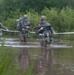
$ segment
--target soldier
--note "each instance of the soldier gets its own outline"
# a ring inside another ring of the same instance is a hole
[[[23,15],[25,16],[16,20],[17,26],[17,30],[20,31],[20,35],[19,35],[21,41],[23,41],[23,40],[21,40],[22,37],[24,37],[24,40],[25,43],[27,38],[29,38],[29,34],[31,26],[29,19],[27,15]],[[26,36],[26,39],[25,38]]]
[[[37,27],[37,30],[36,31],[38,34],[43,33],[45,36],[46,32],[46,29],[50,31],[50,43],[53,43],[53,36],[55,33],[54,29],[53,28],[50,23],[49,24],[46,20],[46,16],[42,15],[40,19],[41,20]]]
[[[23,19],[22,30],[22,32],[25,28],[26,30],[27,35],[28,34],[27,36],[29,37],[29,33],[31,28],[31,24],[29,19],[27,15],[24,15]]]
[[[20,32],[25,29],[25,28],[30,29],[30,27],[31,25],[27,15],[23,15],[25,16],[16,20],[17,28],[17,30],[21,31]]]
[[[30,25],[30,21],[27,15],[24,15],[23,19],[23,23],[22,27],[28,26],[26,27],[30,28],[31,24]]]

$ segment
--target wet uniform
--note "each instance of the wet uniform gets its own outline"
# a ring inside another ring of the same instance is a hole
[[[50,39],[51,44],[53,42],[53,38],[52,35],[54,30],[53,29],[50,23],[46,22],[43,24],[44,23],[39,23],[37,27],[36,28],[38,36],[40,34],[44,34],[46,37],[46,32],[48,29],[49,33]],[[43,28],[43,29],[39,31],[38,31],[42,26]]]
[[[39,23],[37,27],[39,30],[42,26],[44,28],[37,33],[44,33],[45,30],[50,30],[52,34],[52,31],[51,26],[47,21],[45,24],[41,23]]]

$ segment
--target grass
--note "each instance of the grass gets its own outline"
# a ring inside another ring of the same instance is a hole
[[[16,75],[16,71],[17,69],[14,65],[16,59],[15,58],[16,56],[14,52],[11,53],[10,49],[11,50],[10,46],[9,48],[4,48],[3,44],[0,49],[0,75],[14,75],[11,73],[15,73],[13,74]],[[14,54],[13,55],[13,53],[14,53]],[[14,67],[13,68],[13,66],[14,66]]]
[[[12,47],[6,47],[2,46],[5,44],[3,42],[2,45],[0,48],[0,75],[31,75],[32,74],[32,70],[34,65],[34,62],[30,65],[26,71],[27,72],[20,71],[20,69],[18,63],[16,62],[17,60],[17,50],[15,49],[10,48]]]

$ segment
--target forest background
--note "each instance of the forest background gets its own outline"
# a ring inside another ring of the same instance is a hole
[[[29,16],[32,26],[32,31],[34,27],[36,27],[40,20],[40,16],[43,15],[45,15],[47,18],[47,20],[50,24],[51,22],[51,24],[56,31],[59,32],[70,31],[74,31],[74,0],[0,0],[0,22],[2,22],[4,26],[5,26],[9,29],[14,30],[16,30],[16,19],[17,19],[24,16],[24,14],[27,14]]]

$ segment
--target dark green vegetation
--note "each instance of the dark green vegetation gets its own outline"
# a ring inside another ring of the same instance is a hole
[[[74,7],[73,3],[74,5],[74,0],[33,0],[35,1],[31,0],[21,0],[23,1],[19,0],[0,0],[0,20],[4,25],[10,29],[16,29],[16,19],[20,17],[23,17],[24,14],[27,14],[29,17],[32,24],[32,28],[33,26],[32,31],[33,29],[39,22],[40,15],[44,14],[44,16],[45,14],[48,20],[48,22],[50,22],[56,31],[60,32],[63,31],[74,31]]]

